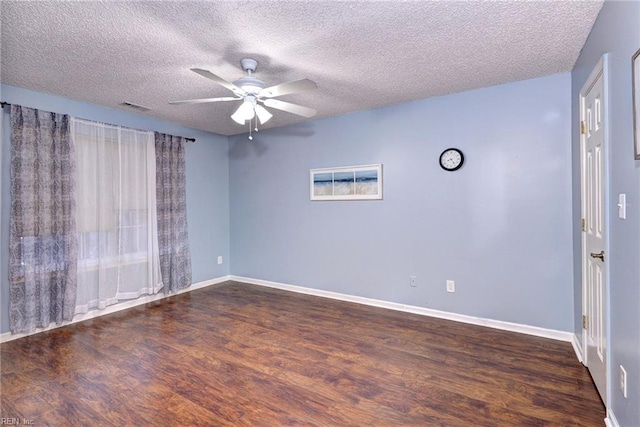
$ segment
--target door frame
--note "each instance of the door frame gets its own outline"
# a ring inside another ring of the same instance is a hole
[[[610,261],[610,218],[609,153],[610,138],[608,54],[604,54],[597,63],[579,92],[579,121],[578,125],[580,140],[580,196],[581,210],[580,221],[585,218],[586,206],[586,186],[585,155],[586,135],[581,132],[582,122],[586,120],[585,97],[597,79],[602,75],[603,83],[603,99],[604,125],[605,129],[603,137],[603,169],[602,176],[605,195],[603,202],[603,207],[605,238],[605,251]],[[611,384],[610,329],[610,264],[608,261],[604,278],[605,282],[604,302],[605,306],[604,326],[606,347],[605,374],[605,406],[609,408]],[[581,231],[582,315],[586,316],[588,302],[586,248],[586,234],[580,225]],[[582,326],[582,363],[588,367],[587,353],[587,335],[583,324]]]

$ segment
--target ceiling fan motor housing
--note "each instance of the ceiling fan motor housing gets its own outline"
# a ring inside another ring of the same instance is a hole
[[[233,84],[243,89],[248,93],[255,94],[262,89],[266,87],[266,84],[262,81],[256,78],[249,76],[245,76],[233,82]]]

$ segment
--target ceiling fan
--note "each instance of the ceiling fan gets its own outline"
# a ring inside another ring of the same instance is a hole
[[[242,125],[256,117],[260,124],[266,123],[273,115],[260,104],[275,109],[284,111],[308,118],[312,117],[318,112],[311,108],[275,99],[280,96],[301,92],[317,88],[317,84],[307,78],[283,83],[269,87],[262,81],[252,76],[258,65],[256,60],[249,58],[243,58],[240,63],[247,75],[237,80],[232,83],[204,69],[192,68],[192,71],[232,91],[235,96],[171,101],[170,104],[194,104],[233,101],[242,101],[242,105],[230,116],[234,121]]]

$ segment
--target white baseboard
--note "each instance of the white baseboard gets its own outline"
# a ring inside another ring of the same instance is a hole
[[[612,410],[608,408],[607,409],[607,416],[604,420],[606,426],[609,427],[620,427],[620,425],[617,420]]]
[[[2,343],[54,329],[113,313],[126,309],[163,299],[168,297],[184,293],[230,280],[230,276],[224,276],[217,278],[196,283],[187,288],[170,295],[166,295],[162,293],[144,296],[137,299],[112,305],[102,310],[92,310],[87,313],[74,316],[73,320],[59,325],[53,324],[46,328],[40,328],[35,331],[30,333],[12,334],[8,332],[0,334],[0,343]]]
[[[577,336],[577,335],[573,334],[571,342],[572,345],[575,353],[580,363],[584,363],[584,359],[582,345],[580,341]]]
[[[502,321],[471,316],[402,304],[322,290],[275,282],[238,276],[230,275],[230,280],[311,295],[356,303],[399,311],[444,319],[509,331],[573,343],[574,333],[549,329],[533,326]]]

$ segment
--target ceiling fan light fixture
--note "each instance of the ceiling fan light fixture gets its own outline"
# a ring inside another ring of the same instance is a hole
[[[267,121],[271,119],[273,116],[270,112],[260,105],[256,104],[255,108],[255,112],[260,122],[260,124],[264,125]]]
[[[241,125],[244,125],[246,121],[244,118],[245,117],[241,114],[238,114],[238,113],[239,108],[235,113],[231,115],[231,118],[237,123]]]
[[[254,107],[255,105],[255,98],[248,96],[244,98],[244,102],[241,105],[231,117],[235,121],[240,124],[244,125],[247,120],[251,120],[255,115]]]

